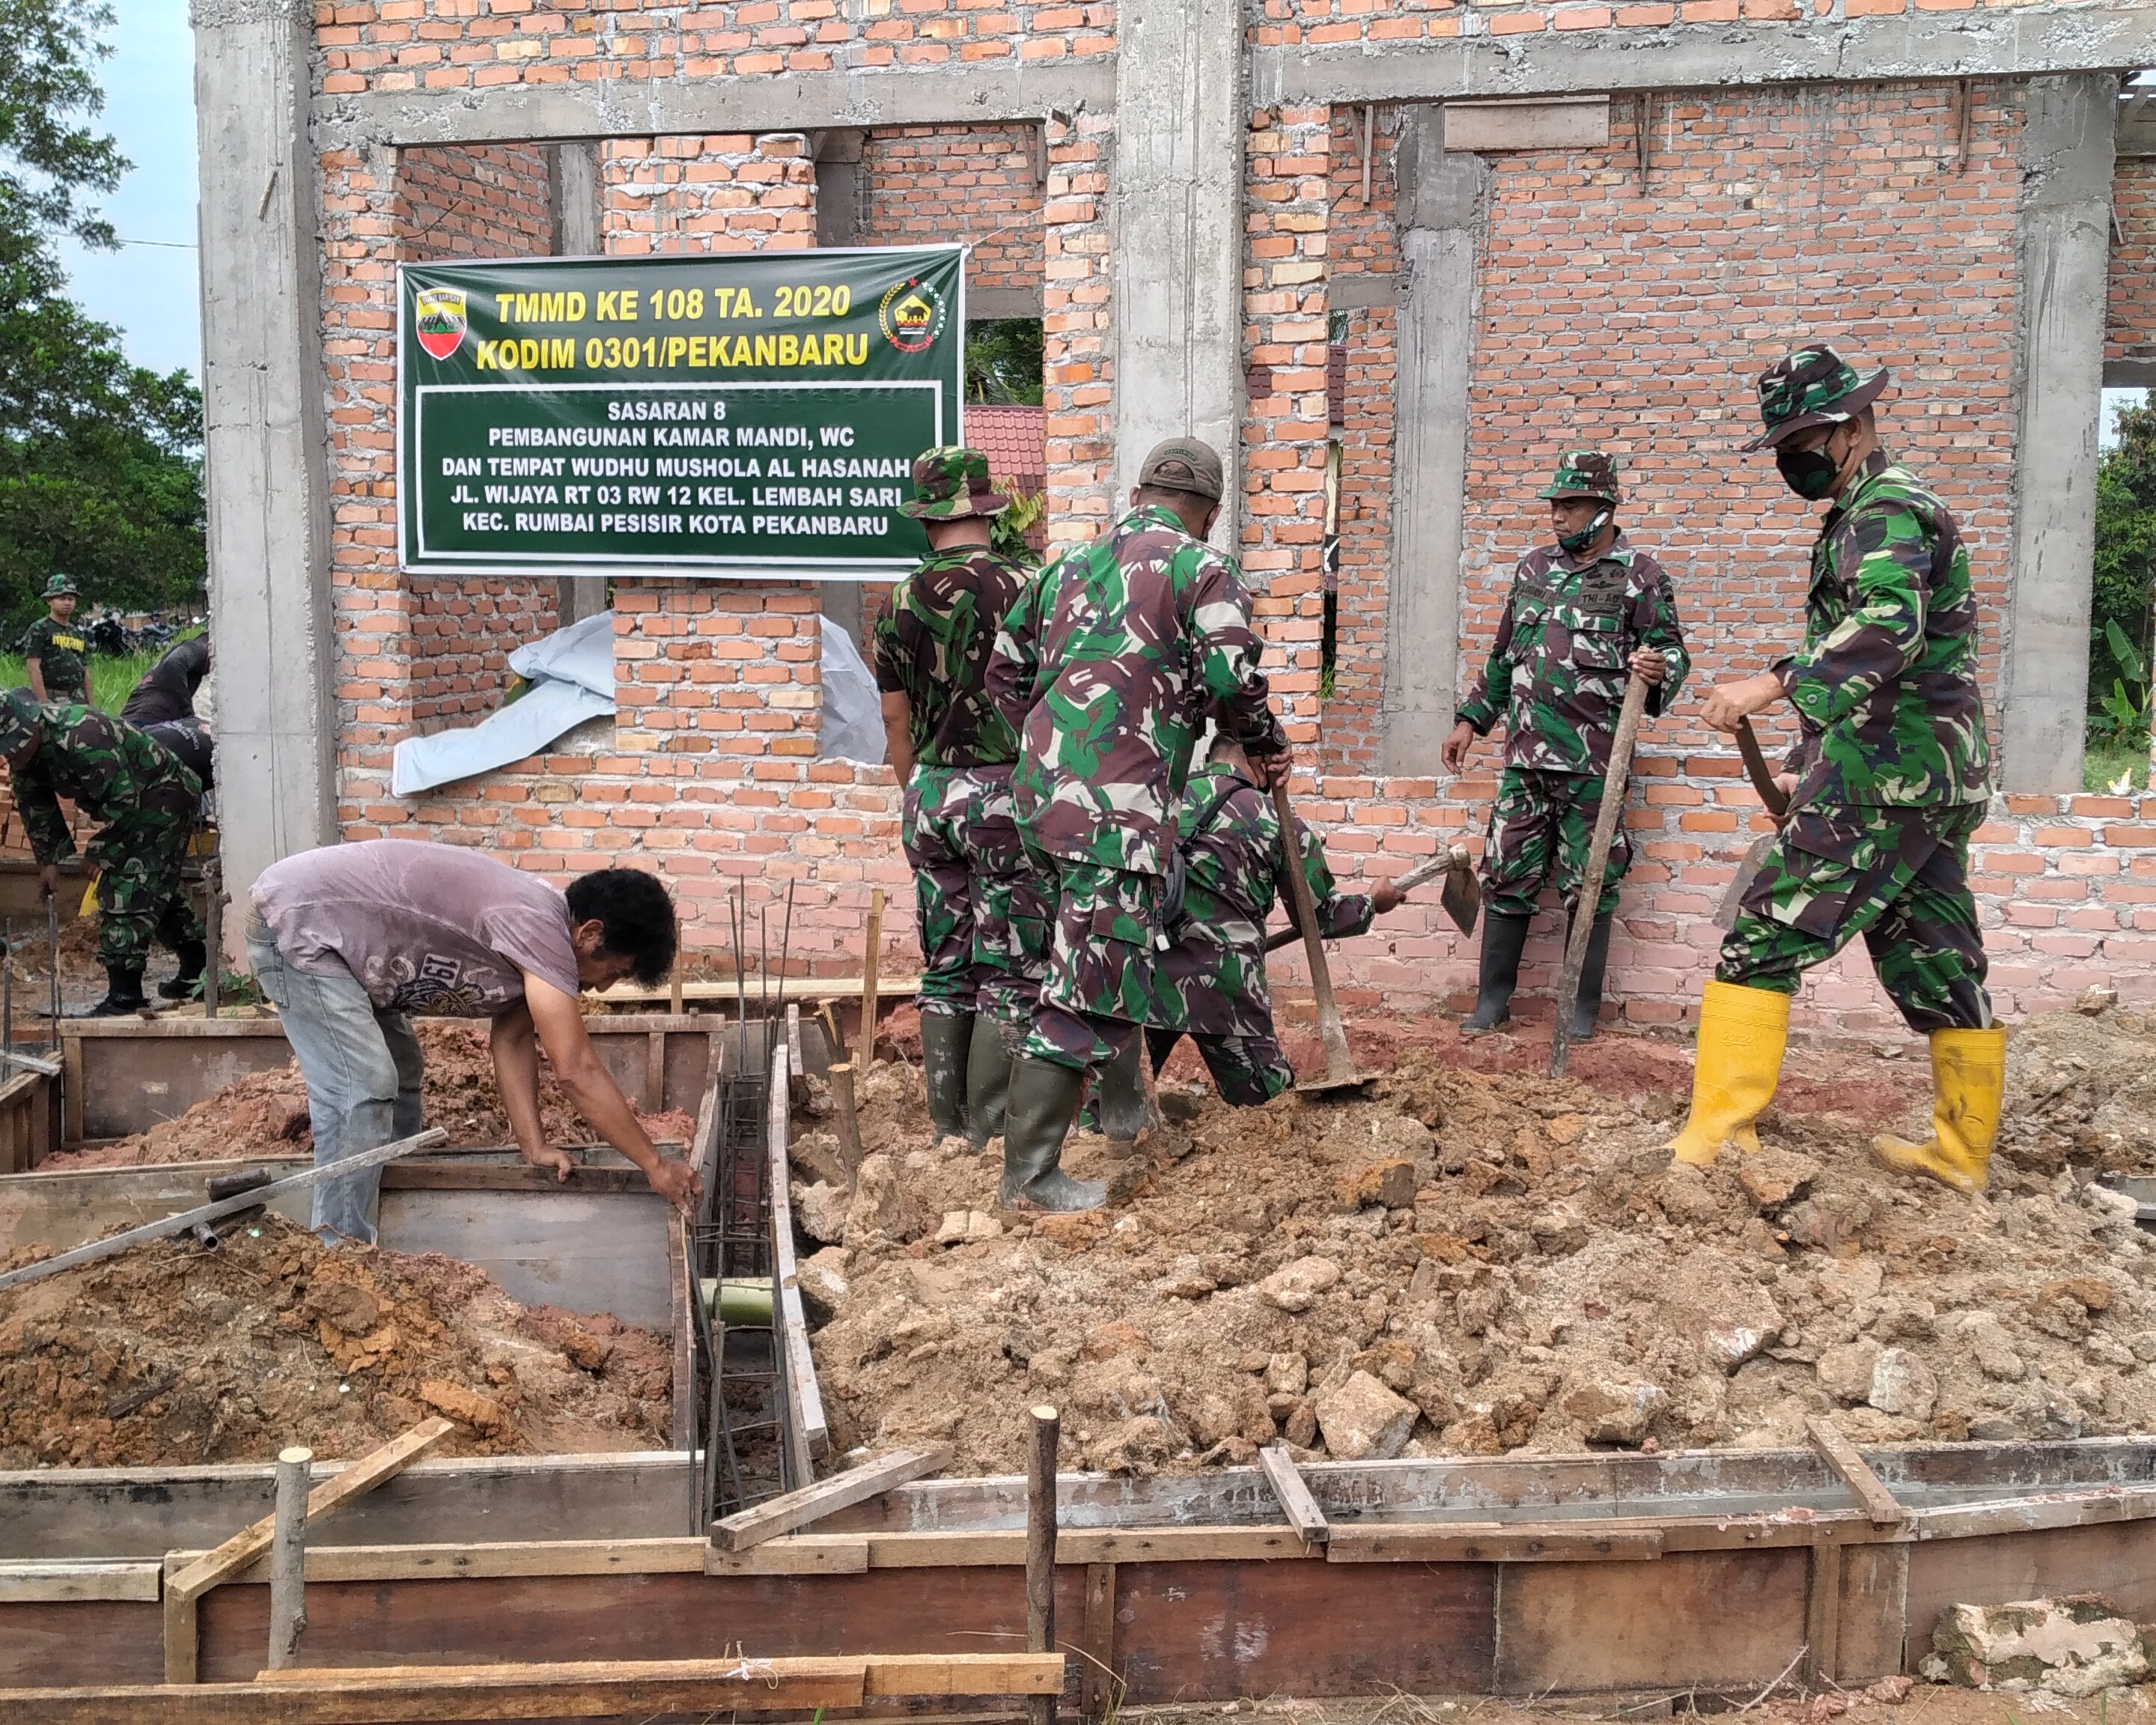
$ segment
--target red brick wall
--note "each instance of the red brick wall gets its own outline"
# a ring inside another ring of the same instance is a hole
[[[2114,223],[2107,305],[2105,359],[2108,362],[2131,361],[2156,363],[2156,158],[2122,158],[2116,166],[2113,183]]]
[[[917,127],[870,132],[862,154],[870,186],[864,244],[893,245],[964,243],[969,245],[968,288],[1038,289],[1044,269],[1041,216],[1045,190],[1038,172],[1037,128],[1029,126]]]
[[[397,152],[398,185],[402,197],[400,255],[404,261],[548,254],[554,244],[549,151],[542,146],[417,146]]]

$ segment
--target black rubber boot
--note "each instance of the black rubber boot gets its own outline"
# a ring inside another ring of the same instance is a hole
[[[921,1016],[920,1024],[928,1111],[937,1138],[965,1135],[968,1067],[976,1015],[932,1014]]]
[[[1481,948],[1478,996],[1474,1010],[1462,1025],[1463,1033],[1476,1034],[1493,1030],[1510,1022],[1509,1004],[1517,986],[1519,966],[1532,918],[1491,911],[1486,914]]]
[[[202,993],[207,960],[206,947],[203,942],[182,942],[177,947],[180,969],[173,978],[159,985],[157,991],[160,997],[167,1000],[183,1001],[198,998]]]
[[[977,1151],[985,1149],[991,1140],[1004,1134],[1017,1032],[985,1013],[974,1018],[967,1069],[967,1107],[970,1141]]]
[[[1060,1158],[1084,1080],[1084,1073],[1050,1062],[1023,1057],[1014,1062],[1008,1101],[1004,1139],[1004,1169],[997,1203],[1003,1210],[1069,1213],[1097,1209],[1106,1203],[1106,1184],[1075,1179],[1060,1170]]]
[[[1131,1145],[1151,1122],[1152,1111],[1140,1067],[1146,1040],[1142,1032],[1132,1034],[1126,1051],[1115,1061],[1100,1070],[1096,1077],[1096,1102],[1101,1134],[1114,1143]]]
[[[150,1004],[142,990],[142,971],[140,966],[129,968],[107,965],[108,990],[106,997],[95,1006],[71,1014],[71,1017],[85,1019],[129,1015],[141,1012]]]
[[[1614,916],[1606,912],[1594,920],[1584,960],[1568,1037],[1573,1043],[1584,1042],[1594,1035],[1602,1003],[1604,977]]]

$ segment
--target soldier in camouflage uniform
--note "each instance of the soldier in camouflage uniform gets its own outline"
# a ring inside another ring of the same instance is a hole
[[[1292,925],[1292,896],[1283,881],[1279,821],[1274,801],[1245,774],[1240,749],[1220,737],[1207,765],[1187,784],[1177,821],[1177,845],[1184,866],[1182,911],[1158,969],[1168,997],[1145,1035],[1153,1070],[1158,1072],[1183,1034],[1192,1035],[1223,1100],[1237,1106],[1259,1106],[1289,1086],[1294,1076],[1276,1034],[1265,973],[1265,922],[1276,897],[1286,901]],[[1322,937],[1349,938],[1368,931],[1375,916],[1396,909],[1403,897],[1390,881],[1379,881],[1369,895],[1339,893],[1317,834],[1298,820],[1301,860]]]
[[[984,693],[984,673],[1000,620],[1026,583],[1029,572],[990,549],[991,523],[1010,503],[993,489],[985,456],[968,448],[931,449],[913,464],[914,494],[900,509],[924,525],[932,553],[893,593],[890,612],[876,624],[871,653],[888,738],[888,758],[905,789],[902,839],[916,875],[918,927],[925,965],[918,998],[930,1115],[938,1137],[969,1132],[977,1148],[1000,1132],[1012,1055],[1030,1023],[1045,947],[1039,887],[1018,831],[1010,784],[1017,735]],[[1029,921],[1036,931],[1023,937],[1015,931]]]
[[[49,578],[43,593],[49,614],[28,629],[23,642],[26,670],[34,699],[49,704],[89,703],[85,635],[72,620],[80,591],[71,577],[56,572]]]
[[[108,973],[108,995],[88,1016],[110,1016],[138,1011],[148,1004],[141,990],[144,966],[153,938],[175,947],[200,975],[204,930],[180,892],[180,869],[197,819],[202,793],[199,780],[179,759],[136,727],[80,704],[46,706],[18,689],[0,696],[0,752],[8,762],[12,792],[49,893],[57,889],[57,865],[74,855],[74,839],[57,798],[64,796],[102,824],[88,848],[87,860],[99,872],[96,892],[101,922],[96,955]]]
[[[1006,1209],[1081,1209],[1104,1202],[1105,1188],[1062,1173],[1060,1151],[1087,1071],[1114,1061],[1158,1009],[1158,954],[1167,944],[1163,916],[1176,798],[1182,792],[1199,723],[1208,716],[1251,755],[1253,771],[1267,786],[1289,766],[1288,743],[1271,710],[1248,595],[1235,562],[1204,543],[1219,509],[1223,475],[1219,455],[1197,439],[1172,439],[1154,448],[1142,466],[1131,511],[1105,536],[1045,570],[1005,617],[988,672],[989,694],[1021,736],[1014,786],[1022,835],[1053,877],[1054,927],[1040,1002],[1010,1082],[1001,1202]]]
[[[1506,1024],[1530,922],[1543,883],[1553,872],[1568,916],[1575,914],[1629,672],[1650,684],[1646,712],[1659,716],[1675,697],[1690,666],[1668,577],[1654,556],[1630,542],[1615,521],[1622,494],[1611,458],[1593,449],[1565,451],[1553,482],[1537,495],[1549,501],[1556,543],[1537,548],[1518,563],[1488,664],[1441,752],[1448,770],[1460,772],[1473,742],[1503,716],[1508,727],[1504,765],[1481,862],[1485,912],[1477,1004],[1462,1029],[1480,1034]],[[1599,1014],[1612,922],[1631,852],[1620,820],[1607,858],[1569,1034],[1575,1041],[1592,1036]]]
[[[1786,699],[1796,711],[1801,735],[1782,779],[1792,798],[1778,839],[1747,892],[1702,1004],[1691,1114],[1671,1147],[1678,1161],[1708,1166],[1727,1142],[1756,1150],[1755,1120],[1774,1095],[1785,1042],[1789,1004],[1804,972],[1862,934],[1884,986],[1912,1028],[1929,1036],[1935,1085],[1934,1136],[1920,1145],[1882,1134],[1872,1147],[1882,1163],[1970,1192],[1982,1189],[1999,1121],[2007,1033],[1992,1024],[1983,944],[1967,877],[1967,847],[1989,798],[1989,755],[1976,668],[1978,621],[1968,558],[1955,517],[1940,498],[1881,448],[1872,404],[1889,380],[1884,367],[1861,375],[1830,346],[1803,348],[1764,372],[1757,383],[1764,432],[1748,449],[1773,449],[1784,482],[1807,501],[1832,501],[1813,550],[1803,645],[1762,675],[1716,686],[1703,706],[1707,723],[1733,732],[1739,719]]]

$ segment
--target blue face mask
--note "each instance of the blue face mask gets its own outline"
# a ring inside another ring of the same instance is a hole
[[[1584,553],[1589,546],[1598,538],[1614,516],[1614,510],[1605,506],[1598,512],[1586,526],[1573,533],[1558,535],[1558,544],[1568,554],[1576,557]]]

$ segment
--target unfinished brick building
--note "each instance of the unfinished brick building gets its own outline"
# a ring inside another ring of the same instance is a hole
[[[683,901],[692,947],[720,947],[733,880],[795,881],[812,963],[844,968],[873,885],[905,891],[891,773],[816,758],[819,611],[857,622],[859,593],[798,582],[623,578],[615,588],[619,718],[610,739],[410,799],[388,793],[390,747],[492,705],[515,644],[604,602],[589,583],[415,578],[398,570],[393,527],[393,265],[402,259],[969,241],[971,315],[1043,317],[1050,542],[1098,531],[1155,437],[1194,429],[1229,454],[1238,504],[1218,532],[1260,585],[1270,669],[1306,767],[1298,791],[1348,873],[1391,872],[1482,826],[1496,750],[1454,780],[1436,758],[1460,681],[1478,669],[1513,560],[1544,531],[1533,494],[1562,446],[1595,442],[1625,459],[1628,528],[1674,569],[1701,683],[1757,668],[1796,638],[1812,518],[1743,442],[1753,373],[1799,340],[1826,336],[1896,370],[1887,434],[1960,511],[1976,562],[2003,780],[1978,872],[2002,1012],[2056,1003],[2100,979],[2156,997],[2156,808],[2079,791],[2099,385],[2156,382],[2155,136],[2122,88],[2156,53],[2156,13],[2129,3],[1963,5],[1947,0],[1702,0],[1610,6],[1563,0],[758,1],[685,8],[585,0],[230,0],[198,6],[209,473],[226,844],[235,890],[277,854],[336,837],[398,834],[481,845],[546,871],[626,859],[662,872]],[[1707,916],[1758,816],[1732,749],[1697,722],[1696,691],[1647,737],[1612,993],[1637,1021],[1673,1021],[1694,998],[1717,939]],[[1415,906],[1339,955],[1354,986],[1401,1004],[1445,998],[1472,974],[1472,947]],[[1798,1021],[1868,1030],[1892,1015],[1860,956],[1808,983]]]

